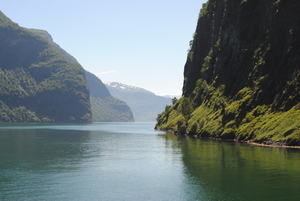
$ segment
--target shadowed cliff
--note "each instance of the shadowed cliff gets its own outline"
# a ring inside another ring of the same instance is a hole
[[[187,133],[204,137],[214,137],[228,139],[248,140],[261,143],[285,145],[299,145],[300,139],[300,124],[298,120],[300,115],[300,96],[299,91],[300,71],[300,27],[299,16],[300,2],[296,0],[287,1],[273,0],[239,0],[235,1],[215,0],[209,0],[201,9],[196,30],[193,39],[190,43],[190,48],[184,70],[184,76],[183,97],[159,116],[157,128],[177,130],[181,133]]]

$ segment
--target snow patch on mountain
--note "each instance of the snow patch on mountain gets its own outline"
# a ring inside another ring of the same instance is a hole
[[[113,88],[121,90],[125,92],[132,92],[130,93],[137,92],[147,93],[150,94],[154,94],[154,93],[149,91],[142,88],[137,87],[124,84],[116,82],[111,82],[109,83],[105,83],[105,85],[106,85]]]

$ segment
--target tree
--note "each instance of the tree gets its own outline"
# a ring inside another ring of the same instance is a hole
[[[172,104],[174,105],[177,101],[178,100],[175,96],[172,100]]]
[[[186,119],[188,119],[190,116],[193,110],[193,109],[190,99],[186,97],[182,97],[179,107],[179,110],[181,113],[185,118]]]

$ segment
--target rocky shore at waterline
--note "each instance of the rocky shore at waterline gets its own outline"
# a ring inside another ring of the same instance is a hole
[[[243,140],[235,139],[237,138],[231,139],[221,138],[220,136],[212,135],[193,134],[187,133],[181,133],[176,130],[172,129],[165,129],[155,128],[155,130],[163,131],[167,132],[172,133],[175,135],[182,136],[186,136],[201,139],[209,139],[216,140],[229,141],[233,141],[239,143],[243,143],[251,145],[267,147],[280,148],[285,148],[300,149],[300,142],[291,140],[289,141],[284,141],[280,140],[276,141],[266,140],[261,140],[249,139]]]

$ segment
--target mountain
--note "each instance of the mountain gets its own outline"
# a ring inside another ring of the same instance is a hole
[[[41,36],[50,44],[62,54],[65,58],[69,59],[69,60],[79,64],[79,62],[71,55],[63,49],[57,44],[54,42],[52,37],[47,31],[38,29],[26,29],[29,31],[34,32],[34,33],[39,35]]]
[[[89,72],[85,71],[85,75],[90,91],[90,99],[92,114],[92,118],[94,122],[133,122],[134,120],[132,112],[130,108],[124,102],[112,97],[106,87],[98,77]],[[57,44],[53,42],[51,35],[47,31],[36,29],[27,29],[43,37],[50,44],[56,49],[67,59],[71,61],[79,64],[77,60],[71,55],[63,49]]]
[[[141,88],[127,85],[116,82],[106,83],[106,85],[109,91],[113,96],[127,103],[127,104],[132,110],[135,121],[142,122],[152,122],[156,120],[158,114],[164,110],[166,106],[172,104],[172,99],[158,96],[151,92]]]
[[[144,93],[148,94],[155,95],[154,93],[139,87],[131,86],[116,82],[111,82],[109,83],[105,83],[106,85],[107,86],[111,88],[113,90],[119,91],[125,93]]]
[[[226,139],[235,139],[240,141],[280,145],[300,145],[300,85],[300,25],[300,2],[296,0],[287,1],[273,0],[238,0],[234,1],[220,0],[210,0],[202,6],[197,25],[184,68],[184,77],[183,96],[173,105],[169,107],[159,116],[156,129],[171,129],[180,133],[187,133],[201,137],[210,137]]]
[[[111,95],[106,87],[98,77],[91,73],[87,71],[86,72],[86,79],[87,79],[90,90],[90,97],[93,115],[93,121],[98,122],[132,122],[134,121],[133,114],[131,110],[126,103],[116,98],[115,98]]]
[[[0,11],[0,115],[0,122],[92,122],[92,116],[89,95],[89,90],[85,76],[85,71],[78,63],[65,58],[49,41],[42,36],[19,26],[8,18]]]

